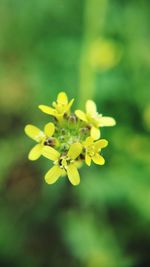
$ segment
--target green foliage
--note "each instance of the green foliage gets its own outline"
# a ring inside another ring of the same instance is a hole
[[[0,39],[0,116],[1,120],[0,139],[1,154],[0,167],[0,266],[23,267],[29,266],[36,267],[52,266],[89,267],[150,267],[149,252],[150,233],[149,229],[150,217],[150,152],[150,110],[149,69],[150,65],[149,46],[149,0],[117,0],[111,1],[93,0],[89,1],[71,0],[58,1],[50,0],[36,1],[0,0],[0,22],[1,26]],[[102,167],[82,168],[81,173],[82,178],[80,187],[72,188],[67,179],[63,178],[53,186],[49,186],[44,183],[42,174],[48,170],[50,166],[49,162],[39,158],[39,164],[28,162],[27,155],[32,143],[25,136],[23,131],[24,125],[30,122],[42,127],[47,121],[47,116],[36,110],[36,106],[42,103],[49,105],[61,90],[65,90],[70,99],[76,97],[82,106],[83,99],[91,96],[98,106],[98,111],[106,115],[110,115],[116,119],[118,125],[112,129],[108,128],[103,130],[103,137],[111,141],[105,151],[106,165]],[[106,55],[102,58],[100,51],[104,51]]]

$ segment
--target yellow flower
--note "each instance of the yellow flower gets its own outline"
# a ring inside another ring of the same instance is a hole
[[[65,114],[69,114],[70,110],[71,107],[74,101],[74,99],[73,99],[69,102],[68,103],[68,98],[66,94],[67,93],[61,92],[60,92],[57,97],[57,101],[52,103],[52,106],[54,107],[50,107],[45,105],[39,105],[39,109],[45,113],[53,116],[57,118],[58,121],[62,120],[62,119],[64,115]]]
[[[77,171],[76,161],[75,161],[80,154],[82,150],[82,145],[79,143],[75,143],[71,145],[67,154],[66,155],[62,155],[52,147],[45,146],[42,152],[42,155],[51,160],[54,161],[54,166],[46,173],[45,178],[45,179],[48,184],[52,184],[56,182],[60,176],[64,176],[67,173],[68,178],[70,182],[74,185],[78,185],[80,182],[80,178],[78,170]]]
[[[84,140],[83,144],[85,151],[85,161],[88,166],[92,165],[91,164],[91,160],[93,160],[94,163],[99,165],[103,165],[105,162],[104,158],[98,153],[100,152],[102,148],[106,147],[108,145],[108,141],[104,139],[99,140],[95,142],[93,141],[92,137],[87,137],[85,141]]]
[[[103,114],[98,114],[95,102],[91,100],[88,100],[86,103],[86,113],[80,110],[76,110],[75,113],[78,118],[85,122],[89,123],[89,124],[91,127],[90,134],[93,139],[96,140],[100,138],[100,132],[99,127],[109,126],[113,126],[116,124],[115,120],[111,117],[106,117],[101,115]]]
[[[97,70],[106,70],[111,68],[117,65],[119,62],[121,58],[122,54],[122,50],[118,43],[114,42],[111,40],[106,39],[98,38],[91,44],[91,48],[89,52],[89,59],[93,68],[94,68]]]
[[[49,184],[53,184],[61,177],[67,175],[70,182],[75,186],[80,183],[79,169],[84,162],[90,167],[92,161],[99,165],[103,165],[105,161],[100,152],[102,148],[106,147],[108,143],[107,140],[103,139],[97,140],[100,136],[100,128],[104,126],[114,126],[116,123],[114,119],[110,117],[103,117],[102,114],[98,114],[96,104],[91,100],[86,101],[86,107],[85,112],[77,109],[74,113],[70,110],[74,100],[69,101],[65,92],[59,92],[56,102],[53,102],[51,106],[39,105],[39,109],[53,117],[53,123],[46,124],[43,131],[35,126],[30,124],[25,127],[25,133],[37,143],[30,151],[28,157],[31,160],[37,160],[41,155],[52,161],[52,166],[45,175],[45,181]]]
[[[44,142],[50,137],[54,134],[55,128],[54,124],[52,123],[47,123],[44,128],[44,132],[40,130],[40,129],[35,126],[30,124],[26,125],[25,129],[25,133],[32,139],[38,143],[33,147],[29,153],[28,158],[31,160],[37,160],[42,154],[42,150],[44,146]]]

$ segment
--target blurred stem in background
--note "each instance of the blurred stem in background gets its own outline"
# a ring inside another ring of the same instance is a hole
[[[83,32],[84,30],[83,43],[81,53],[80,63],[79,72],[80,70],[79,85],[79,103],[82,108],[84,104],[87,99],[91,99],[94,97],[95,89],[95,73],[93,69],[92,65],[90,61],[90,55],[94,41],[100,36],[103,30],[103,29],[107,7],[107,0],[86,0],[85,4],[84,15],[84,27]]]

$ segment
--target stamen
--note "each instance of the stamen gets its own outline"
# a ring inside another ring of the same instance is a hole
[[[54,138],[50,137],[44,142],[44,145],[54,147],[56,143]]]

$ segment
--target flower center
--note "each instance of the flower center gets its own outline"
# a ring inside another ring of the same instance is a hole
[[[87,152],[90,157],[93,157],[95,154],[95,147],[96,146],[92,145],[87,148]]]
[[[52,137],[47,138],[44,142],[44,145],[54,147],[56,143],[55,139]]]
[[[53,106],[59,114],[61,114],[65,112],[67,108],[67,105],[65,104],[60,103],[56,102],[53,102],[52,106],[53,104]]]
[[[96,127],[98,127],[99,123],[99,114],[97,113],[93,114],[95,115],[87,114],[87,118],[90,123]]]
[[[66,156],[67,157],[63,157],[59,159],[58,163],[60,167],[61,168],[66,170],[68,165],[70,164],[71,160],[71,159]]]

